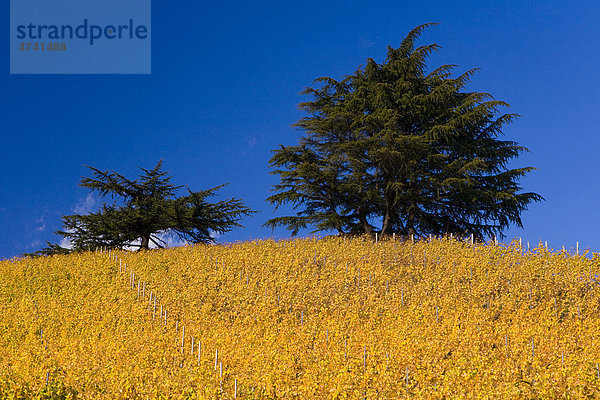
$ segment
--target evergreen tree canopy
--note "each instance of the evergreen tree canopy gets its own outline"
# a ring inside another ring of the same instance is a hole
[[[187,195],[176,197],[178,191],[184,187],[171,184],[171,177],[162,169],[162,160],[151,170],[142,169],[142,173],[137,180],[131,180],[114,171],[103,171],[89,166],[94,176],[82,178],[81,185],[98,193],[103,197],[110,197],[114,202],[110,204],[103,204],[99,211],[83,215],[78,214],[63,216],[63,230],[56,233],[70,240],[74,250],[86,250],[104,246],[111,248],[129,248],[148,249],[151,244],[162,248],[166,243],[161,237],[170,234],[188,242],[199,243],[213,242],[214,233],[222,234],[240,226],[239,219],[254,213],[241,200],[234,198],[213,203],[206,200],[224,185],[203,191],[193,192],[186,187]],[[44,254],[60,253],[67,250],[55,244],[50,245],[38,253]]]
[[[333,230],[343,234],[372,233],[410,235],[472,234],[479,240],[498,234],[511,224],[522,226],[521,215],[529,203],[543,200],[537,193],[522,193],[517,181],[534,168],[507,169],[508,162],[527,149],[512,141],[498,140],[502,128],[516,118],[516,114],[502,114],[500,109],[509,105],[485,93],[465,91],[465,87],[476,70],[472,69],[457,76],[453,73],[456,65],[443,65],[427,73],[426,59],[440,48],[436,43],[415,48],[415,41],[431,23],[412,29],[398,48],[388,47],[386,61],[380,64],[370,59],[354,73],[339,81],[328,77],[319,78],[303,92],[312,99],[299,105],[308,114],[293,125],[303,132],[298,145],[281,147],[275,151],[270,161],[272,173],[281,177],[268,201],[277,208],[284,204],[293,205],[295,215],[270,219],[266,225],[272,227],[283,226],[295,233],[312,225],[317,231]]]

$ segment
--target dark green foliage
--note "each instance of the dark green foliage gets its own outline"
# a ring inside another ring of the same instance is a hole
[[[71,254],[71,249],[61,247],[59,244],[51,243],[47,241],[47,246],[40,250],[32,253],[23,253],[22,256],[27,256],[31,257],[40,256],[45,256],[61,254]]]
[[[426,73],[426,58],[440,46],[433,44],[415,48],[415,41],[431,23],[413,29],[397,48],[388,48],[387,58],[382,65],[369,58],[365,66],[340,81],[330,78],[317,78],[314,86],[303,91],[313,99],[299,105],[308,115],[293,125],[304,132],[298,145],[278,148],[270,161],[273,173],[280,176],[281,182],[274,187],[275,194],[267,200],[276,207],[289,203],[298,211],[295,215],[271,219],[266,225],[271,227],[284,226],[297,235],[299,229],[314,226],[316,231],[334,230],[341,234],[357,234],[378,231],[385,235],[472,234],[478,239],[498,234],[511,224],[522,226],[520,215],[529,203],[542,200],[537,193],[521,193],[518,180],[534,168],[507,169],[508,162],[527,149],[514,142],[498,140],[504,125],[511,122],[517,115],[500,113],[499,109],[509,105],[485,93],[468,92],[464,89],[475,69],[453,78],[454,65],[444,65]]]
[[[84,177],[81,182],[82,186],[97,192],[103,197],[111,197],[115,202],[111,204],[103,204],[99,211],[85,215],[76,214],[63,217],[63,230],[56,232],[71,241],[74,250],[92,250],[101,246],[112,248],[131,248],[148,249],[151,244],[161,248],[166,244],[159,235],[169,234],[193,243],[203,243],[212,242],[214,233],[222,234],[240,226],[239,219],[254,213],[241,200],[234,198],[213,203],[207,201],[221,186],[198,192],[193,192],[186,188],[187,194],[176,198],[177,192],[184,187],[171,184],[171,178],[162,168],[162,160],[151,170],[142,169],[143,173],[137,180],[131,180],[114,171],[101,171],[92,167],[93,177]],[[51,244],[48,248],[41,250],[38,254],[54,254],[68,251],[55,244]]]

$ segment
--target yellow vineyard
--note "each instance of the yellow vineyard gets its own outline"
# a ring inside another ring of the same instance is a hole
[[[526,252],[518,246],[475,245],[448,239],[414,242],[328,238],[320,240],[260,241],[218,246],[195,246],[137,253],[125,252],[90,253],[0,262],[0,398],[77,398],[94,399],[135,398],[268,399],[521,398],[600,398],[600,280],[596,281],[600,258],[547,251],[542,247]]]

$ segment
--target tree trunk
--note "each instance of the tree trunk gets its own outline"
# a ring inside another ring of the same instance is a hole
[[[149,249],[150,235],[145,235],[141,237],[141,243],[140,250],[143,249],[147,250]]]
[[[362,213],[360,211],[358,217],[364,228],[365,232],[365,234],[372,234],[372,227],[368,222],[366,216]]]
[[[385,214],[384,212],[384,217],[381,232],[381,237],[387,236],[390,232],[388,232],[390,229],[390,218],[389,211],[386,210]]]
[[[408,213],[408,214],[406,226],[407,226],[407,232],[410,239],[416,232],[414,226],[415,218],[413,213],[411,212]]]
[[[383,223],[381,231],[381,237],[387,236],[391,234],[392,228],[394,222],[393,207],[393,200],[386,196],[385,210],[384,213]]]

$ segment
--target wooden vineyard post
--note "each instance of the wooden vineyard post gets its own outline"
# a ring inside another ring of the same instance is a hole
[[[182,326],[182,334],[181,349],[181,353],[184,354],[185,335],[185,326]]]

